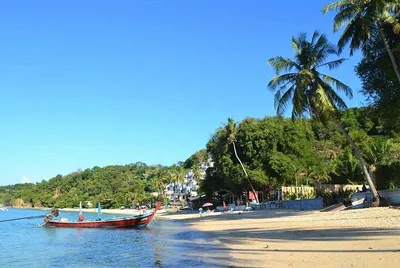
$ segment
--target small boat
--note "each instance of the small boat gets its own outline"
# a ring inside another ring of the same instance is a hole
[[[54,210],[49,214],[46,217],[42,225],[49,227],[57,227],[80,228],[125,228],[146,227],[150,223],[161,206],[161,202],[159,202],[156,207],[154,211],[146,213],[142,215],[131,216],[109,219],[88,220],[78,221],[69,221],[63,218],[59,220],[51,219],[58,216],[58,210]]]
[[[2,204],[0,204],[0,211],[8,211],[7,207]]]

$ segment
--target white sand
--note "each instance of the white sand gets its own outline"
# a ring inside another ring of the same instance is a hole
[[[225,246],[229,252],[229,263],[236,267],[359,267],[400,267],[400,210],[385,208],[372,208],[334,212],[311,212],[284,210],[265,210],[238,214],[210,215],[200,218],[198,214],[168,213],[160,213],[159,218],[181,220],[194,228],[202,231],[212,237],[211,241],[205,241],[193,239],[189,242],[200,245],[204,243],[212,243]],[[207,252],[206,256],[210,263],[218,264],[224,262],[220,257],[227,251],[217,246],[212,252]],[[198,256],[204,256],[205,252],[198,252]]]

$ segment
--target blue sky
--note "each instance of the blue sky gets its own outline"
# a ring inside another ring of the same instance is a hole
[[[5,1],[0,4],[0,31],[2,36],[0,44],[0,121],[2,125],[0,135],[0,185],[12,184],[27,180],[36,182],[80,169],[115,164],[126,164],[138,161],[168,165],[187,158],[196,151],[203,148],[213,132],[229,117],[239,120],[249,116],[258,117],[275,114],[272,93],[265,87],[275,72],[266,64],[269,58],[277,55],[292,56],[291,37],[301,32],[311,33],[316,29],[327,34],[334,43],[339,35],[332,32],[332,15],[323,15],[321,9],[328,1],[278,1],[256,0],[251,1],[225,0],[218,1],[192,0],[60,1]],[[359,93],[360,83],[353,70],[359,59],[357,55],[332,74],[353,88],[355,97],[347,102],[350,107],[363,105],[365,99]]]

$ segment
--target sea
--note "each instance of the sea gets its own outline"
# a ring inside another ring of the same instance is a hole
[[[221,256],[221,261],[209,261],[206,252],[216,250],[225,251],[220,246],[207,244],[201,245],[188,242],[194,239],[202,241],[207,241],[211,239],[207,234],[192,230],[182,222],[160,219],[156,218],[146,228],[136,229],[129,228],[125,229],[116,228],[110,229],[93,229],[37,227],[44,220],[40,218],[5,222],[0,222],[0,267],[228,267],[222,260],[226,257]],[[44,210],[24,209],[10,209],[6,211],[0,211],[0,221],[8,219],[43,215],[49,212]],[[70,212],[60,211],[61,216],[76,221],[79,212]],[[98,217],[97,213],[84,213],[86,219],[94,219]],[[114,214],[103,214],[101,218],[110,218],[118,216]]]

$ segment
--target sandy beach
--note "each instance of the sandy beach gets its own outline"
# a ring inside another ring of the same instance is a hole
[[[333,267],[400,267],[400,210],[385,208],[372,208],[334,212],[301,211],[285,210],[269,210],[219,215],[211,214],[200,218],[198,214],[180,213],[161,213],[157,216],[164,219],[177,220],[186,224],[195,230],[201,231],[207,234],[208,240],[193,238],[187,241],[179,241],[198,250],[191,253],[193,258],[201,256],[206,257],[210,266],[224,267],[228,266],[235,267]],[[215,245],[214,249],[210,251],[210,244]],[[201,250],[203,244],[207,252]]]

